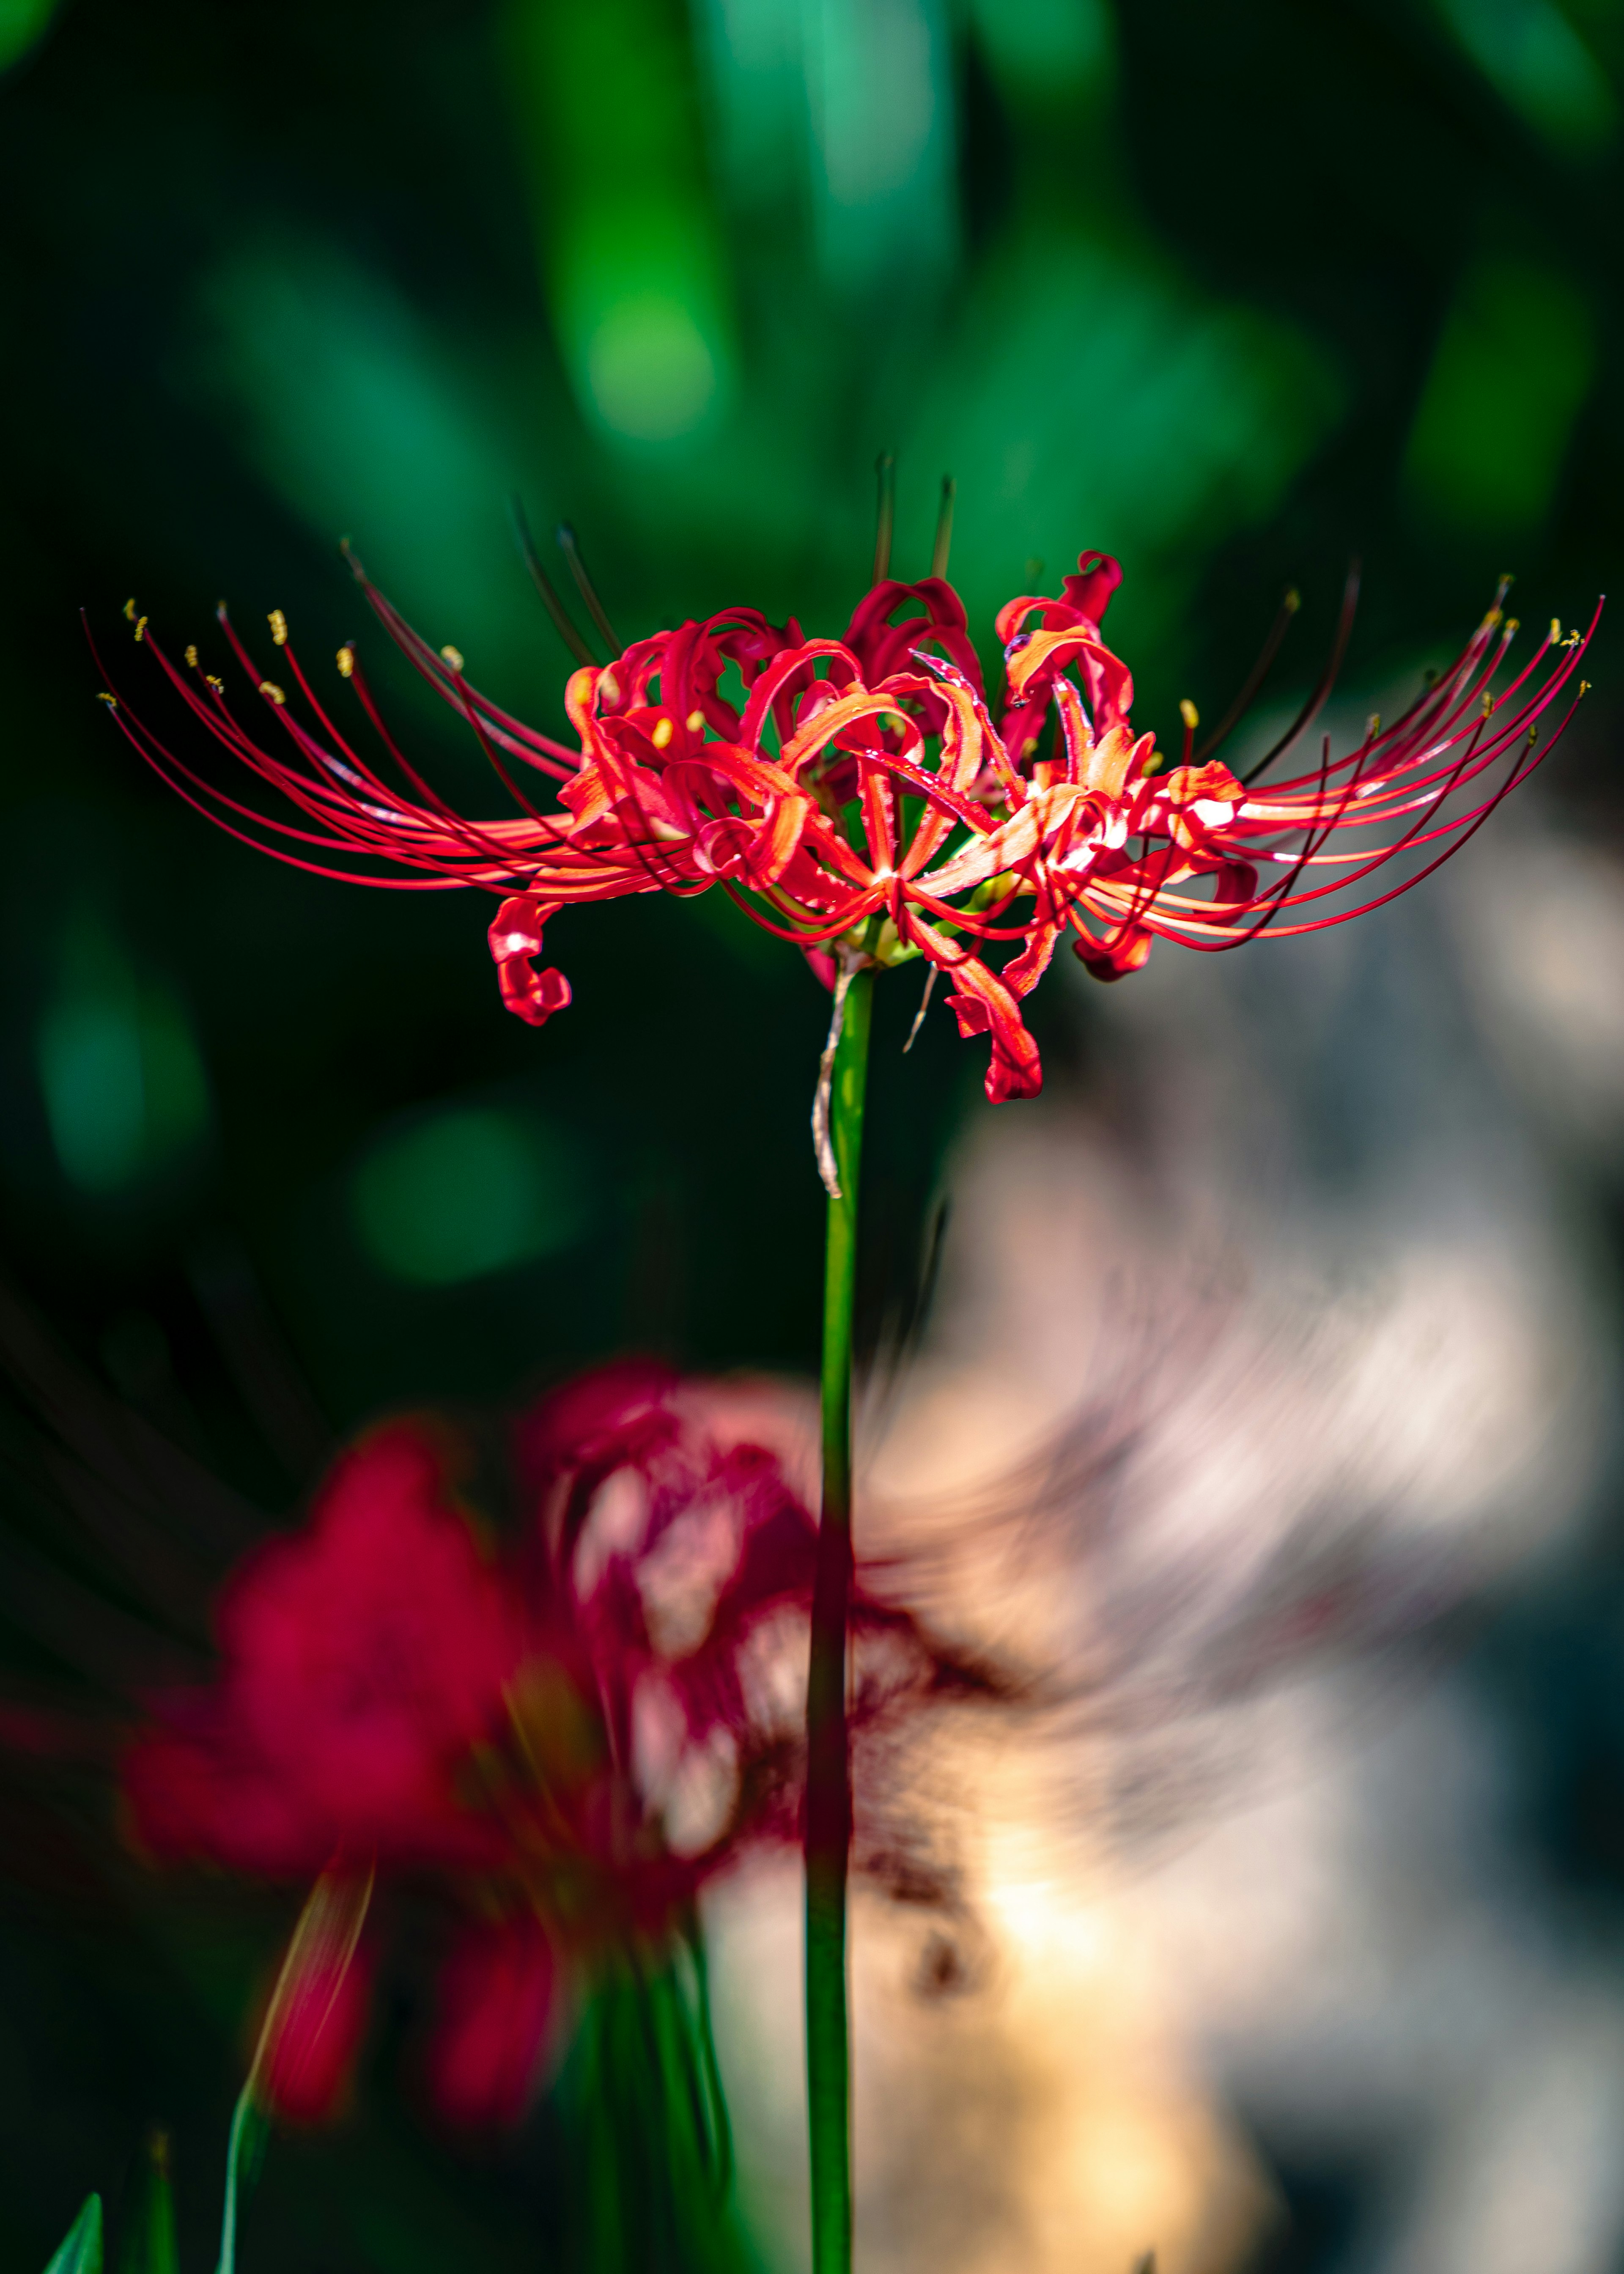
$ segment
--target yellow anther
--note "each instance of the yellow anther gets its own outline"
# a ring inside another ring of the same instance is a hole
[[[448,644],[443,646],[440,651],[440,658],[455,675],[462,674],[464,667],[464,659],[461,651],[454,645]]]
[[[1183,698],[1179,704],[1180,717],[1186,729],[1193,732],[1199,725],[1199,715],[1196,706],[1189,698]]]
[[[217,694],[223,694],[223,681],[216,676],[212,674],[206,674],[207,684]]]
[[[259,692],[278,706],[284,705],[286,698],[283,689],[274,682],[266,680],[259,683]]]
[[[1283,598],[1282,605],[1287,613],[1294,614],[1301,608],[1301,597],[1299,591],[1294,587],[1288,590]]]
[[[284,613],[279,607],[270,612],[267,619],[274,644],[280,647],[285,645],[289,636],[287,621]]]
[[[1560,620],[1554,616],[1551,620],[1549,636],[1549,644],[1553,646],[1560,644],[1561,637]]]
[[[1485,689],[1481,698],[1481,714],[1485,719],[1491,715],[1495,706],[1495,700],[1491,691]]]
[[[113,709],[117,707],[117,699],[111,693],[105,691],[101,691],[98,698]]]
[[[197,668],[199,661],[198,651],[194,644],[189,644],[184,651],[184,659],[189,667]]]
[[[133,596],[126,600],[123,612],[127,621],[134,621],[136,614],[136,605]]]
[[[1488,612],[1484,621],[1485,630],[1492,629],[1501,621],[1502,610],[1497,606]]]
[[[1037,750],[1040,745],[1040,738],[1036,736],[1029,736],[1024,741],[1022,748],[1022,757],[1031,757]]]
[[[1373,740],[1380,729],[1380,713],[1370,714],[1367,723],[1367,739]]]
[[[137,643],[142,642],[148,618],[144,614],[139,617],[135,625],[134,638]]]
[[[1590,682],[1581,680],[1578,693],[1582,697],[1590,691]]]
[[[1520,620],[1513,616],[1506,618],[1503,636],[1508,640],[1520,629]]]
[[[673,739],[674,727],[671,719],[662,716],[652,728],[650,739],[655,749],[664,750]]]
[[[337,651],[336,659],[337,667],[341,674],[348,680],[353,674],[355,659],[353,646],[347,643]]]
[[[704,725],[704,715],[701,710],[696,709],[688,714],[685,723],[687,731],[692,734],[699,734],[703,732]]]

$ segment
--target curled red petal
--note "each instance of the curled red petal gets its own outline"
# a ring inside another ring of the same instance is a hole
[[[1116,558],[1098,551],[1086,551],[1079,554],[1077,571],[1064,577],[1063,586],[1065,601],[1082,616],[1098,624],[1106,612],[1111,598],[1122,581],[1123,570]]]
[[[1124,575],[1120,564],[1114,557],[1097,551],[1086,551],[1079,555],[1078,569],[1063,579],[1063,597],[1056,600],[1040,595],[1025,595],[1005,603],[996,617],[996,629],[1000,641],[1007,645],[1033,614],[1040,614],[1042,628],[1051,631],[1075,625],[1097,629]]]
[[[530,896],[518,895],[504,900],[487,931],[491,951],[497,968],[499,987],[506,1007],[528,1023],[539,1027],[572,1001],[572,990],[567,977],[554,967],[537,971],[533,960],[542,953],[544,922],[553,910]]]
[[[551,966],[538,972],[527,964],[511,960],[498,967],[499,987],[506,1007],[526,1022],[537,1027],[544,1026],[552,1016],[570,1005],[573,991],[568,979],[557,968]]]
[[[1016,998],[977,958],[970,957],[948,966],[956,990],[947,998],[963,1038],[986,1033],[991,1041],[991,1055],[984,1090],[990,1102],[1000,1103],[1014,1097],[1036,1096],[1041,1089],[1041,1065],[1037,1046],[1024,1024]]]
[[[1154,935],[1145,926],[1129,925],[1119,928],[1105,941],[1085,934],[1073,943],[1075,953],[1094,978],[1111,983],[1143,968],[1150,954]]]

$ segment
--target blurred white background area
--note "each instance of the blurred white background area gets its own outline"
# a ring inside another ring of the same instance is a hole
[[[859,1898],[855,1974],[860,2264],[868,2269],[1121,2274],[1148,2248],[1167,2274],[1327,2263],[1383,2274],[1605,2274],[1624,2245],[1624,1985],[1612,1933],[1530,1834],[1519,1721],[1545,1711],[1538,1688],[1507,1698],[1493,1637],[1517,1604],[1591,1593],[1614,1461],[1615,1310],[1603,1209],[1624,1122],[1624,862],[1529,797],[1429,887],[1343,930],[1206,959],[1160,944],[1145,975],[1108,991],[1065,974],[1082,1064],[1033,1106],[980,1114],[949,1173],[953,1212],[929,1346],[869,1410],[861,1538],[868,1553],[902,1557],[944,1623],[1027,1678],[1026,1702],[939,1731],[908,1768],[908,1797],[963,1892],[944,1911]],[[747,2192],[794,2264],[798,2178],[798,1895],[792,1873],[721,1897],[724,2054],[735,2083]]]

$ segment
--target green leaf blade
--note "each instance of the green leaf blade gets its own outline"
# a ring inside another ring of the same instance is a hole
[[[48,2263],[43,2274],[102,2274],[103,2257],[102,2207],[100,2195],[94,2193],[87,2197],[63,2243]]]
[[[120,2274],[179,2274],[172,2187],[169,2165],[169,2139],[162,2130],[154,2130],[148,2139],[146,2178],[138,2197],[134,2218],[128,2223],[120,2255]]]

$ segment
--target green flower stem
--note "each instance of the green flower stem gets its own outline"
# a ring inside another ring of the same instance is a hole
[[[851,976],[832,1077],[829,1125],[841,1193],[828,1202],[822,1375],[822,1510],[816,1564],[809,1656],[805,1849],[806,1914],[805,1989],[813,2274],[849,2274],[852,2257],[849,2044],[846,1971],[846,1886],[852,1834],[852,1802],[846,1697],[847,1627],[853,1570],[851,1399],[860,1168],[875,968],[867,965]]]
[[[217,2274],[235,2274],[237,2227],[239,2194],[242,2184],[252,2177],[263,2140],[264,2120],[255,2101],[254,2077],[251,2074],[235,2105],[229,2139],[221,2241]]]

